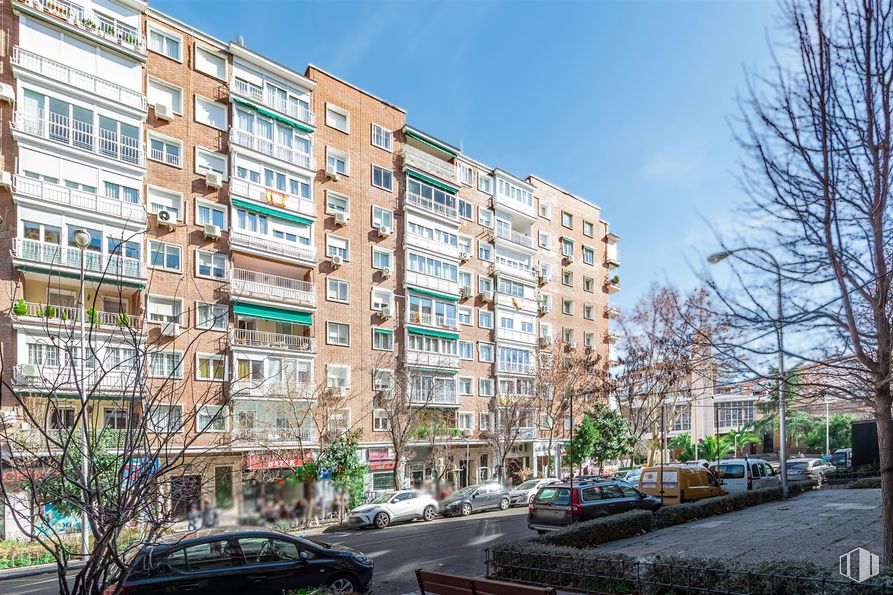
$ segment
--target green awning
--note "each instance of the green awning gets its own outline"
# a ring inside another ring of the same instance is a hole
[[[285,322],[303,326],[312,326],[312,314],[298,312],[265,306],[243,303],[235,303],[233,306],[233,311],[237,316],[267,320],[278,322]]]
[[[406,365],[416,371],[422,372],[435,373],[435,374],[448,375],[458,374],[458,370],[454,370],[439,368],[434,368],[413,366],[411,363]],[[428,405],[433,407],[436,404],[430,403]],[[450,405],[448,404],[442,404],[445,405]]]
[[[571,238],[567,236],[562,236],[562,238],[561,239],[570,243],[574,243],[574,240]]]
[[[138,281],[132,281],[126,280],[112,271],[90,271],[88,269],[85,273],[85,278],[92,279],[98,279],[107,284],[134,288],[141,290],[145,290],[145,284]],[[73,273],[57,270],[49,270],[36,266],[20,265],[22,266],[16,266],[16,270],[23,273],[28,272],[38,273],[72,279],[80,279],[79,273]],[[57,265],[46,265],[51,267]]]
[[[313,128],[270,111],[253,103],[237,97],[232,97],[233,101],[252,109],[263,115],[264,115],[289,126],[294,127],[309,133],[315,132]]]
[[[377,328],[373,328],[373,332],[386,334],[393,335],[394,331],[391,329]]]
[[[449,301],[459,301],[460,297],[441,293],[425,289],[422,289],[414,287],[407,287],[408,290],[418,293],[435,297]]]
[[[242,99],[238,97],[232,96],[232,100],[236,103],[240,104],[255,110],[259,109],[258,106],[246,100]]]
[[[452,340],[458,340],[460,336],[459,333],[455,333],[436,330],[411,326],[407,327],[408,333]]]
[[[234,206],[241,207],[253,211],[262,213],[273,217],[290,221],[303,225],[308,226],[312,225],[313,221],[309,219],[278,209],[262,205],[233,198],[231,201]]]
[[[458,193],[459,189],[457,188],[441,182],[415,171],[411,169],[407,169],[406,172],[409,176],[441,189],[447,192],[454,194]]]
[[[433,142],[410,130],[404,130],[404,134],[409,137],[423,144],[450,156],[451,157],[457,157],[458,153],[442,145]]]

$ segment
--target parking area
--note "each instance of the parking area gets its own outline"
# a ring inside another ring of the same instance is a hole
[[[806,493],[786,501],[769,503],[716,517],[655,531],[638,537],[613,542],[600,547],[604,551],[618,552],[637,557],[649,557],[659,555],[675,555],[704,558],[736,558],[752,561],[791,559],[810,561],[820,566],[837,568],[839,556],[859,546],[878,554],[882,553],[881,498],[879,489],[844,490],[821,490]]]

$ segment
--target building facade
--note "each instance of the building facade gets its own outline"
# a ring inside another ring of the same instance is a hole
[[[134,0],[6,0],[2,5],[6,36],[0,72],[2,246],[11,256],[0,265],[4,381],[39,407],[42,395],[69,390],[74,364],[59,357],[57,336],[72,333],[78,316],[81,252],[75,232],[86,229],[84,303],[90,307],[90,327],[104,338],[86,368],[125,361],[136,345],[146,347],[145,381],[173,385],[174,400],[152,412],[152,427],[176,432],[187,422],[203,432],[195,451],[216,461],[188,486],[224,506],[240,503],[253,469],[289,471],[339,432],[357,429],[368,474],[367,491],[389,488],[394,464],[387,428],[388,401],[380,399],[403,373],[410,402],[436,413],[452,430],[450,448],[432,462],[431,447],[420,437],[398,474],[406,482],[423,480],[440,464],[460,486],[491,478],[499,465],[484,435],[498,422],[500,396],[529,397],[510,464],[537,474],[544,458],[543,426],[558,423],[566,431],[574,421],[543,419],[533,404],[538,355],[558,337],[565,348],[613,359],[609,296],[620,289],[618,243],[598,207],[536,176],[520,177],[473,159],[463,150],[408,123],[406,112],[312,65],[299,72],[235,43],[225,43]],[[96,391],[93,418],[98,426],[126,429],[140,411],[138,402],[123,409],[115,398],[127,384],[145,379],[106,373]],[[23,429],[36,423],[21,399],[3,396],[3,423]],[[46,423],[64,429],[75,400],[46,417]]]

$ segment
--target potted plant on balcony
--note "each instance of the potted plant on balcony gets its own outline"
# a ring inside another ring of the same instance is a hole
[[[128,312],[124,312],[116,317],[115,321],[118,326],[129,327],[130,325],[130,317]]]
[[[614,275],[614,276],[610,278],[609,283],[613,285],[619,285],[620,283],[620,279],[618,275]]]
[[[97,311],[93,308],[87,308],[87,318],[91,325],[97,324],[99,319]]]
[[[137,46],[137,38],[130,34],[124,34],[124,42],[133,46]]]
[[[52,305],[47,305],[44,309],[44,313],[47,319],[56,318],[56,308]]]
[[[18,316],[26,316],[28,311],[26,303],[24,299],[19,299],[15,304],[13,308],[13,312]]]
[[[92,19],[88,18],[82,18],[80,23],[83,28],[91,30],[95,30],[96,26],[96,24]]]

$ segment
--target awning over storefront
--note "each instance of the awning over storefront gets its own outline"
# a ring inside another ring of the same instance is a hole
[[[409,326],[407,329],[410,334],[414,334],[439,338],[453,340],[458,340],[460,336],[459,333],[454,333],[425,328]]]
[[[238,316],[267,320],[278,322],[285,322],[303,326],[312,326],[312,314],[308,313],[296,312],[273,307],[241,303],[237,303],[233,305],[233,312]]]
[[[308,226],[312,225],[313,221],[311,220],[283,210],[261,205],[254,203],[233,198],[231,201],[234,206],[260,213],[273,217],[290,221],[303,225]]]

